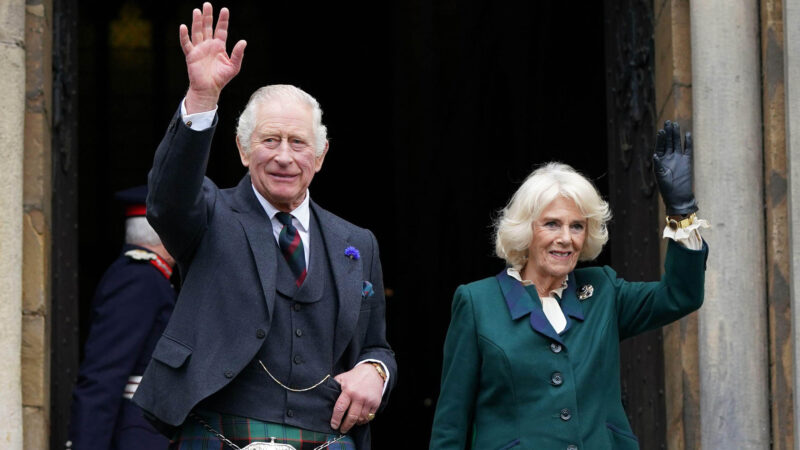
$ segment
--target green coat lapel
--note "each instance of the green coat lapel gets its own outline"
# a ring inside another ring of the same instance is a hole
[[[567,324],[561,335],[556,332],[544,314],[541,303],[536,292],[535,286],[523,286],[521,282],[508,275],[505,269],[496,275],[512,320],[517,320],[530,314],[530,326],[534,331],[559,343],[564,346],[566,345],[562,337],[572,326],[575,320],[583,321],[584,319],[582,307],[576,296],[576,281],[573,271],[568,278],[568,284],[562,293],[561,306],[567,320]]]

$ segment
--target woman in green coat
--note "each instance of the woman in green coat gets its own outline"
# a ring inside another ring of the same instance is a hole
[[[654,160],[657,180],[667,209],[669,224],[664,234],[669,239],[663,278],[657,282],[628,282],[617,277],[611,267],[574,268],[579,260],[594,260],[608,239],[606,225],[610,217],[609,207],[589,180],[564,164],[550,163],[534,171],[512,197],[496,224],[496,252],[509,266],[496,276],[460,286],[455,292],[450,325],[445,343],[441,391],[436,410],[430,449],[535,449],[590,450],[639,448],[621,403],[619,348],[620,340],[669,323],[699,308],[702,304],[705,263],[708,250],[697,229],[708,225],[694,216],[697,209],[691,185],[691,139],[688,132],[684,151],[677,124],[668,123],[659,132]]]

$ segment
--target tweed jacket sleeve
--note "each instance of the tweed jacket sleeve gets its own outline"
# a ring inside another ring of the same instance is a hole
[[[208,210],[213,207],[217,189],[205,176],[213,136],[218,120],[217,116],[210,128],[200,131],[191,130],[181,119],[180,110],[178,110],[171,121],[166,134],[158,146],[155,156],[153,167],[148,177],[147,219],[157,232],[168,251],[180,263],[185,263],[202,236],[208,224]]]

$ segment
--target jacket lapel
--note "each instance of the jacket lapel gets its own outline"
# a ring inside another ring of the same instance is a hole
[[[322,234],[329,264],[332,270],[338,301],[338,312],[335,325],[334,336],[334,361],[338,360],[351,340],[357,325],[360,309],[362,282],[363,278],[362,261],[348,257],[344,253],[346,248],[352,245],[349,241],[349,233],[342,223],[312,201],[310,204],[314,219],[318,221],[319,229]]]
[[[275,303],[276,287],[276,260],[277,254],[275,250],[274,238],[270,221],[261,205],[254,195],[250,175],[246,175],[236,188],[235,201],[232,205],[232,209],[237,213],[237,217],[243,228],[252,252],[266,303],[268,314],[267,321],[271,320]]]
[[[513,321],[530,314],[530,326],[536,332],[565,346],[562,336],[571,328],[575,319],[582,321],[584,320],[582,308],[576,296],[576,283],[574,272],[568,276],[568,284],[562,293],[563,297],[560,303],[563,312],[567,320],[567,325],[560,335],[555,331],[545,315],[534,286],[524,286],[517,280],[508,275],[505,269],[496,275]],[[528,288],[532,290],[532,293],[528,292]]]

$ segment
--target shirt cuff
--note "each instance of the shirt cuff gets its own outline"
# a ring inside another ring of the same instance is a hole
[[[386,378],[384,381],[382,395],[385,394],[388,384],[391,375],[386,365],[381,361],[374,359],[366,359],[357,363],[356,366],[366,363],[376,363],[380,364],[383,368],[385,375],[386,373]]]
[[[187,111],[185,107],[185,97],[181,102],[181,118],[185,124],[195,131],[202,131],[210,128],[212,124],[217,111],[217,105],[213,110],[191,114],[187,114]]]
[[[678,243],[691,250],[702,250],[702,238],[699,231],[700,228],[710,228],[708,222],[702,219],[695,219],[694,223],[684,228],[673,229],[667,226],[664,229],[662,237],[672,239]]]

